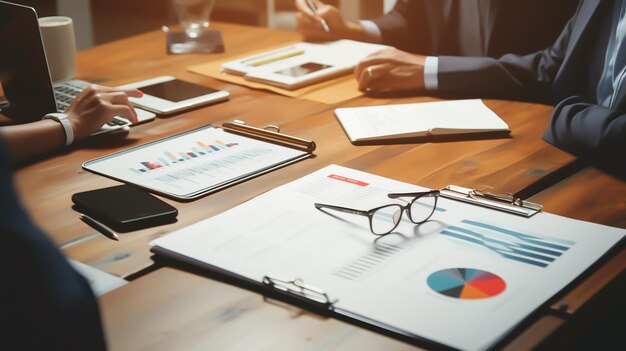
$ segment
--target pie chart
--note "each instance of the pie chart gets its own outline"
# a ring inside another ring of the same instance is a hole
[[[470,268],[449,268],[432,273],[427,280],[428,286],[437,293],[450,297],[460,299],[481,299],[493,297],[505,290],[506,284],[504,280],[495,274],[482,270]]]

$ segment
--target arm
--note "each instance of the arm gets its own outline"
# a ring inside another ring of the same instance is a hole
[[[485,57],[462,57],[440,56],[437,70],[438,87],[435,93],[439,95],[448,95],[464,97],[474,97],[529,100],[550,103],[550,90],[556,74],[560,68],[569,45],[574,45],[570,41],[573,26],[576,21],[576,14],[566,26],[552,47],[538,52],[523,56],[508,54],[503,56],[498,59]]]
[[[407,0],[409,1],[398,0],[392,11],[381,17],[372,20],[380,30],[383,43],[397,48],[403,50],[423,54],[430,54],[432,45],[430,35],[431,22],[428,9],[424,0]],[[437,15],[432,12],[431,15]]]
[[[71,122],[74,131],[75,141],[81,141],[97,130],[116,116],[124,116],[133,123],[137,122],[136,112],[128,100],[128,96],[139,97],[143,95],[140,91],[133,89],[124,90],[99,86],[94,85],[84,90],[69,107],[66,112]],[[20,160],[60,148],[65,145],[65,134],[60,123],[52,120],[44,120],[26,124],[2,127],[1,131],[13,160]]]
[[[296,19],[297,21],[297,29],[303,36],[305,40],[316,41],[326,41],[342,39],[348,39],[360,41],[372,41],[363,25],[345,20],[337,8],[317,0],[312,0],[317,10],[315,13],[309,8],[305,0],[296,0],[295,4],[298,11]],[[325,31],[320,21],[321,17],[325,20],[329,28],[329,32]]]
[[[564,150],[582,157],[595,164],[602,165],[626,173],[626,157],[623,153],[626,149],[626,114],[622,111],[611,110],[601,106],[584,102],[582,98],[575,96],[562,101],[555,107],[549,127],[543,137],[546,141]]]

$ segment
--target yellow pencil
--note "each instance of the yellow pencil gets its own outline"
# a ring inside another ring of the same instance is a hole
[[[304,54],[305,50],[303,49],[299,49],[301,50],[296,50],[282,54],[265,58],[260,59],[249,64],[247,65],[255,67],[263,65],[269,63],[296,56],[303,54]]]

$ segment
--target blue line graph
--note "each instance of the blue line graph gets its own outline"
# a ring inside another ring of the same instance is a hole
[[[498,254],[503,258],[539,267],[546,267],[577,243],[573,241],[546,236],[539,236],[527,234],[485,223],[466,219],[461,221],[461,226],[452,225],[443,230],[440,234],[484,247]]]

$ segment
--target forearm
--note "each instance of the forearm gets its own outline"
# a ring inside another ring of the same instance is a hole
[[[626,114],[620,111],[611,110],[601,106],[584,102],[581,97],[573,96],[562,101],[554,108],[549,128],[542,138],[560,148],[579,156],[593,158],[608,156],[615,160],[621,159],[622,163],[626,164],[626,157],[623,152],[626,148]]]
[[[60,123],[53,120],[44,120],[36,122],[20,125],[7,126],[0,128],[13,161],[19,161],[40,154],[63,147],[65,143],[65,133]]]

